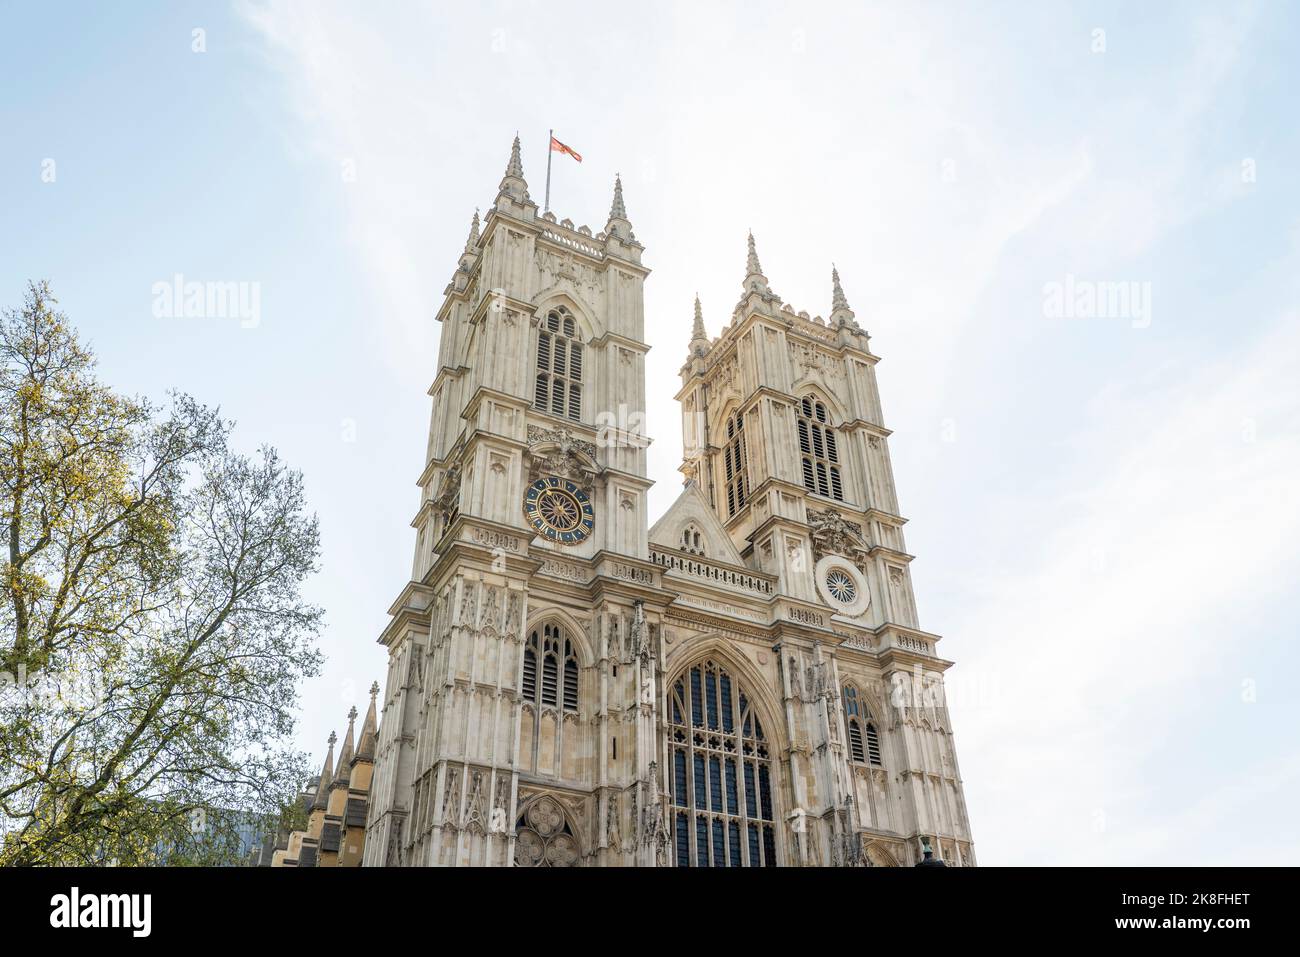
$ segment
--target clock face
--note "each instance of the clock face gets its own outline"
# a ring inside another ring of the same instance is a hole
[[[551,477],[540,479],[528,486],[523,503],[525,517],[536,533],[550,540],[564,544],[577,544],[585,540],[594,528],[594,512],[589,497],[574,483],[564,479]]]

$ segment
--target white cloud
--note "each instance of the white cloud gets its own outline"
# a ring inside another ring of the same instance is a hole
[[[679,424],[672,401],[697,290],[712,334],[726,323],[741,280],[745,227],[753,227],[771,285],[798,309],[827,313],[832,259],[880,354],[887,424],[915,434],[952,403],[951,382],[982,359],[982,390],[1013,402],[1016,371],[1055,360],[1038,342],[1012,341],[1019,363],[970,348],[974,331],[991,328],[986,310],[1017,307],[986,295],[997,280],[1038,294],[1046,260],[1078,275],[1117,278],[1171,234],[1246,194],[1221,184],[1225,160],[1201,157],[1205,116],[1234,80],[1253,19],[1248,9],[1164,32],[1168,48],[1135,50],[1123,24],[1111,24],[1109,61],[1087,55],[1088,25],[1023,11],[1021,29],[1003,32],[995,14],[897,8],[668,5],[654,15],[564,4],[405,7],[360,18],[348,4],[277,1],[239,7],[286,81],[286,141],[329,198],[345,197],[359,267],[376,300],[372,316],[390,364],[417,404],[434,372],[434,314],[475,206],[490,203],[515,128],[522,128],[531,194],[541,200],[547,126],[585,154],[582,167],[557,159],[556,214],[601,227],[614,171],[623,172],[630,214],[655,272],[647,287],[653,511],[662,511],[678,490]],[[1248,588],[1276,587],[1296,566],[1297,503],[1283,479],[1297,474],[1296,317],[1285,316],[1255,344],[1220,358],[1167,352],[1157,369],[1098,383],[1083,427],[1015,468],[1038,473],[1028,492],[999,502],[997,490],[948,482],[940,492],[968,511],[1005,515],[1010,531],[949,621],[964,650],[952,681],[984,686],[985,698],[956,705],[958,737],[978,846],[985,861],[1106,862],[1198,852],[1190,829],[1275,795],[1280,784],[1234,785],[1191,799],[1147,780],[1143,767],[1180,711],[1190,707],[1189,684],[1226,660],[1213,620]],[[932,465],[919,442],[909,463],[895,443],[900,492],[919,520],[942,503],[909,492],[905,473]],[[424,436],[394,437],[389,460],[404,463]],[[384,547],[408,550],[410,530],[395,527]],[[1074,465],[1068,488],[1046,472],[1063,461]],[[365,641],[355,653],[369,674],[376,651]],[[339,163],[356,160],[357,182],[340,182]],[[1013,260],[1022,245],[1043,257],[1028,266]],[[1107,84],[1125,69],[1142,72],[1138,82]]]
[[[1029,852],[1055,863],[1144,863],[1145,833],[1188,816],[1199,796],[1170,788],[1144,804],[1135,794],[1148,766],[1188,714],[1204,707],[1192,691],[1199,680],[1222,670],[1226,687],[1240,684],[1227,629],[1244,596],[1281,590],[1300,572],[1300,499],[1295,494],[1295,476],[1300,474],[1300,395],[1300,316],[1281,316],[1268,334],[1249,348],[1202,364],[1193,371],[1171,363],[1143,382],[1105,387],[1091,406],[1088,427],[1062,450],[1074,467],[1075,486],[1060,497],[1034,502],[1027,513],[1014,502],[999,503],[1022,524],[1027,544],[1042,530],[1051,534],[1016,567],[1014,555],[991,556],[991,567],[970,590],[984,597],[953,623],[968,648],[954,681],[988,682],[998,693],[954,709],[966,775],[973,780],[971,813],[988,847],[987,863],[1011,861],[1027,840],[1039,845]],[[1238,802],[1248,801],[1250,784],[1226,782]],[[1261,853],[1278,835],[1259,835]],[[1098,814],[1106,819],[1105,831],[1093,830]]]

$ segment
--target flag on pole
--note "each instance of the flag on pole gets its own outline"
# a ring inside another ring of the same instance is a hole
[[[582,156],[573,149],[560,141],[551,134],[550,145],[551,151],[558,152],[569,155],[581,164]]]

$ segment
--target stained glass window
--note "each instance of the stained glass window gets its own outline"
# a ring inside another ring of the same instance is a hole
[[[679,809],[673,816],[675,857],[678,866],[751,867],[776,865],[775,813],[770,751],[758,718],[736,680],[719,664],[709,659],[694,666],[676,680],[669,693],[672,804]]]

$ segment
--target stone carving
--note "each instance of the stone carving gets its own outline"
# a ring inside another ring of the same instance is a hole
[[[659,792],[657,762],[650,761],[647,778],[641,781],[641,846],[654,848],[657,863],[662,866],[665,862],[669,836],[669,831],[663,803]]]
[[[578,843],[570,832],[562,809],[551,797],[544,796],[533,803],[519,822],[515,846],[515,861],[518,866],[539,866],[562,867],[575,866],[579,855]]]
[[[594,443],[574,438],[567,428],[546,429],[536,426],[528,426],[529,455],[532,476],[554,476],[571,480],[590,495],[594,486],[595,470],[580,458],[579,453],[592,463],[596,462],[596,447]]]
[[[574,290],[590,305],[597,305],[600,301],[600,278],[596,270],[567,250],[554,251],[539,244],[535,258],[539,276],[539,288],[546,289],[557,286]]]
[[[816,613],[801,608],[791,607],[787,609],[787,616],[789,620],[804,624],[820,626],[825,625],[822,616]]]
[[[502,777],[498,782],[497,791],[491,815],[490,831],[495,834],[504,833],[507,829],[507,819],[509,798],[506,778]]]
[[[483,811],[482,778],[482,771],[473,771],[471,790],[464,817],[462,828],[473,833],[484,834],[486,829],[486,823]]]
[[[649,662],[650,651],[647,637],[648,629],[644,614],[644,602],[638,599],[634,604],[633,617],[630,632],[631,652],[633,656],[640,658],[643,665]]]
[[[848,559],[865,574],[869,563],[868,550],[865,543],[861,526],[845,520],[831,509],[821,510],[808,507],[807,512],[815,560],[819,560],[826,555],[840,555]]]
[[[489,585],[486,589],[481,626],[484,630],[490,629],[497,632],[500,626],[499,619],[501,594],[499,588]]]
[[[619,796],[617,791],[609,791],[608,795],[606,833],[606,841],[609,848],[618,852],[622,848],[621,824],[619,810]]]
[[[461,480],[460,466],[452,465],[443,474],[436,494],[433,500],[434,506],[445,514],[450,514],[456,510],[458,503]]]
[[[514,536],[488,528],[475,528],[474,533],[474,541],[481,545],[485,545],[491,549],[498,549],[504,551],[520,551],[519,539]]]
[[[803,375],[819,372],[827,378],[843,378],[843,371],[840,362],[811,343],[791,340],[789,344],[790,356],[796,367]]]
[[[608,567],[610,573],[613,577],[642,584],[653,585],[654,577],[652,573],[646,570],[629,565],[618,563],[611,563]]]
[[[738,391],[736,381],[738,374],[738,368],[733,354],[718,365],[714,374],[713,387],[719,397],[725,398],[727,393],[734,391]]]
[[[586,582],[588,575],[582,567],[548,557],[544,559],[538,573],[550,575],[576,582]]]
[[[477,596],[476,583],[467,580],[462,582],[462,592],[460,612],[460,625],[474,628],[477,608]]]
[[[521,595],[518,591],[512,590],[509,593],[506,617],[503,629],[507,634],[518,636],[522,630],[522,620],[523,612]]]
[[[443,816],[444,826],[455,829],[460,818],[459,807],[459,774],[455,768],[449,768],[447,774],[444,795],[444,803]]]

